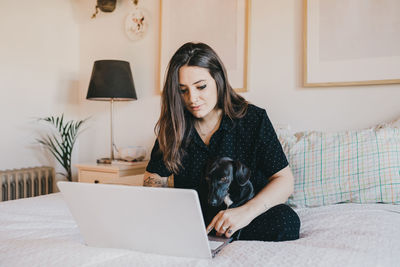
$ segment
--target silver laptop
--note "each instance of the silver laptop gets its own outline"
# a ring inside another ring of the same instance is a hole
[[[177,256],[200,258],[210,258],[215,256],[231,239],[207,236],[206,229],[203,219],[198,196],[196,190],[167,188],[153,188],[149,187],[69,182],[58,182],[57,184],[65,199],[72,215],[76,222],[85,242],[88,246],[112,248],[130,249],[143,252]]]

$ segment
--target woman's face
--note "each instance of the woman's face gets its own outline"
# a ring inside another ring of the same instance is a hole
[[[190,111],[193,116],[199,119],[206,119],[210,112],[216,108],[217,102],[217,89],[215,80],[213,79],[208,70],[209,69],[193,66],[184,66],[179,69],[179,82],[180,92],[183,100],[188,111]]]

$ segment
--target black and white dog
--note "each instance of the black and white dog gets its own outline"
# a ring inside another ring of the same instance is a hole
[[[219,206],[224,202],[228,208],[240,207],[254,196],[254,191],[252,183],[250,181],[250,170],[239,161],[235,161],[228,157],[223,157],[214,161],[208,166],[205,179],[208,185],[208,204],[215,207]]]
[[[205,219],[206,224],[208,225],[216,214],[221,210],[225,209],[238,207],[244,204],[249,200],[254,197],[254,191],[253,186],[250,180],[250,170],[243,164],[228,157],[223,157],[211,162],[207,167],[205,174],[205,180],[208,186],[206,210]]]

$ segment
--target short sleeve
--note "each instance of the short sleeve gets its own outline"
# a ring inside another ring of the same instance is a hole
[[[171,175],[172,174],[166,167],[163,160],[163,155],[160,149],[159,148],[159,144],[157,138],[156,140],[151,153],[150,160],[146,168],[146,171],[151,173],[155,173],[161,176],[162,177],[167,177]]]
[[[288,162],[281,145],[278,139],[275,131],[272,124],[269,119],[265,110],[263,112],[258,134],[257,147],[257,168],[262,174],[267,179],[279,171],[288,166]]]

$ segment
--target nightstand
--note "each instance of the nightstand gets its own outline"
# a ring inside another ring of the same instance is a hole
[[[78,182],[95,183],[111,184],[134,185],[140,186],[143,185],[143,175],[145,171],[148,161],[143,161],[127,165],[123,164],[98,164],[94,163],[84,164],[79,164],[75,165],[78,169]]]

